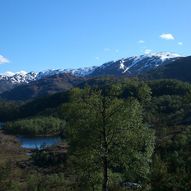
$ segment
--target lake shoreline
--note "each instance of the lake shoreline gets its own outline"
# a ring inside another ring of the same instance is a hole
[[[26,152],[30,152],[31,151],[40,149],[44,147],[49,147],[57,145],[62,142],[62,137],[58,134],[50,135],[52,134],[46,135],[37,135],[39,136],[33,135],[29,135],[17,134],[9,133],[4,129],[0,129],[1,134],[2,134],[6,136],[14,138],[19,144],[21,149],[26,149]]]

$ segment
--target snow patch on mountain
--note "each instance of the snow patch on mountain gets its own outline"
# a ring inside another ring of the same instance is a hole
[[[124,73],[128,72],[133,68],[140,72],[144,70],[145,69],[151,69],[160,66],[160,65],[165,63],[166,61],[174,59],[178,57],[181,57],[181,55],[175,53],[167,52],[160,52],[158,53],[149,53],[144,55],[129,57],[130,58],[120,60],[119,70],[120,69],[121,69],[123,74]]]
[[[9,81],[14,84],[28,83],[35,80],[36,79],[37,73],[33,72],[27,73],[26,71],[22,71],[14,73],[9,71],[5,72],[5,73],[0,75],[0,80],[4,80]]]
[[[122,60],[120,62],[120,67],[119,68],[123,70],[125,69],[125,67],[124,62],[126,61]]]
[[[151,57],[155,56],[153,57],[159,57],[162,61],[166,61],[165,60],[174,58],[181,57],[181,55],[175,53],[167,52],[161,52],[157,53],[151,53],[147,55]]]
[[[14,73],[10,71],[8,71],[2,74],[0,74],[0,80],[3,80],[8,81],[14,84],[25,84],[30,82],[33,81],[42,79],[46,77],[62,74],[67,73],[69,73],[75,76],[79,77],[83,77],[88,75],[94,71],[97,67],[93,66],[94,67],[89,67],[74,69],[51,69],[43,71],[37,73],[35,72],[31,72],[27,73],[26,71],[22,71]]]
[[[97,67],[95,66],[91,67],[89,67],[74,69],[55,69],[42,71],[38,73],[37,74],[37,79],[41,79],[45,77],[57,75],[67,73],[69,73],[75,76],[79,77],[83,77],[88,75],[94,71]]]

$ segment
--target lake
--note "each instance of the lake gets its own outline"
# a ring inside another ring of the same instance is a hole
[[[61,142],[61,138],[58,136],[50,136],[46,137],[48,136],[32,137],[23,136],[19,136],[17,137],[21,144],[22,149],[23,148],[30,149],[39,149],[43,147],[46,147],[58,144]]]
[[[4,123],[0,122],[0,128],[1,130]]]

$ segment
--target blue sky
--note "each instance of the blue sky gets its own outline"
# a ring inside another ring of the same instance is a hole
[[[175,52],[184,55],[191,55],[191,40],[190,36],[191,28],[190,22],[191,18],[190,10],[191,6],[191,0],[0,0],[0,8],[1,6],[0,16],[0,74],[9,71],[17,72],[21,70],[30,71],[36,71],[59,68],[76,68],[96,65],[100,65],[105,62],[125,57],[143,54],[150,51],[158,52],[163,51]]]

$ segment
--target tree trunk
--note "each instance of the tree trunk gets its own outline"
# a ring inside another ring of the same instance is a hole
[[[103,123],[102,129],[103,135],[102,134],[103,138],[103,145],[102,145],[104,150],[103,157],[103,178],[102,191],[108,191],[108,145],[107,140],[106,125],[106,104],[105,97],[103,97],[102,102],[103,109],[102,113]]]
[[[107,157],[104,157],[103,160],[103,180],[102,191],[108,191],[108,164]]]

